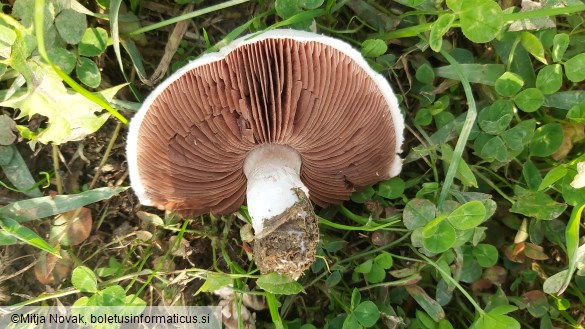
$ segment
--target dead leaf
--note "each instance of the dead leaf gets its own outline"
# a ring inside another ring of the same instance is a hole
[[[384,246],[390,243],[396,239],[396,235],[391,231],[385,231],[379,230],[381,231],[376,231],[372,233],[371,238],[372,243],[377,246]]]
[[[152,239],[153,235],[151,232],[140,230],[142,231],[137,231],[135,232],[137,239],[138,239],[144,242],[148,241]]]
[[[472,289],[472,291],[477,292],[484,291],[492,287],[494,285],[493,284],[490,280],[483,278],[480,279],[472,283],[471,287]]]
[[[531,243],[526,243],[526,246],[523,252],[525,256],[531,259],[536,260],[544,260],[549,259],[549,256],[544,252],[544,248],[541,246]]]
[[[265,297],[260,295],[244,294],[243,297],[243,301],[244,305],[254,310],[258,311],[263,310],[267,308],[267,305]]]
[[[138,211],[136,214],[138,218],[142,221],[146,223],[151,223],[156,226],[160,226],[164,225],[164,221],[158,215],[150,213],[143,211]]]
[[[506,282],[508,271],[504,268],[500,266],[492,266],[494,267],[487,268],[484,272],[482,276],[485,279],[489,281],[495,285],[500,286]]]
[[[72,262],[67,252],[61,250],[60,254],[62,259],[58,259],[55,255],[44,252],[41,253],[38,261],[34,268],[34,273],[38,282],[44,285],[48,285],[57,284],[68,278],[72,268]]]
[[[192,254],[191,245],[190,247],[189,241],[183,238],[181,240],[177,245],[176,242],[175,242],[177,238],[176,236],[172,236],[169,240],[169,246],[174,246],[172,251],[171,253],[172,255],[181,257],[186,258],[190,255]]]
[[[88,238],[90,234],[92,226],[92,215],[90,209],[83,207],[78,209],[61,214],[56,217],[50,232],[50,240],[52,243],[56,243],[67,246],[74,246],[80,244]]]
[[[238,323],[238,319],[240,316],[245,329],[256,329],[255,319],[251,312],[245,307],[239,308],[239,314],[238,312],[238,308],[235,301],[232,299],[224,300],[219,301],[219,306],[223,307],[222,308],[222,320],[224,325],[229,329],[235,329],[239,328]]]
[[[512,244],[508,246],[504,249],[504,253],[505,255],[510,261],[518,263],[523,263],[525,259],[525,257],[523,253],[522,252],[525,246],[523,241],[522,243],[516,244]]]

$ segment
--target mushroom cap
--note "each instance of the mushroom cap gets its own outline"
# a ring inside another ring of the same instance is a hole
[[[206,54],[177,71],[154,90],[131,121],[127,144],[127,155],[131,184],[141,203],[194,216],[205,213],[225,214],[236,211],[243,202],[246,194],[246,178],[243,172],[243,164],[249,151],[264,144],[272,143],[290,146],[299,153],[302,161],[301,179],[309,189],[310,199],[320,206],[339,203],[350,198],[351,193],[363,187],[396,175],[401,171],[401,160],[398,156],[403,140],[404,123],[395,95],[385,78],[371,69],[359,52],[343,41],[313,33],[291,30],[273,30],[258,35],[239,38],[215,53]]]

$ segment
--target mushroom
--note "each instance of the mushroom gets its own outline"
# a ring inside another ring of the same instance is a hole
[[[127,146],[127,154],[131,184],[141,203],[167,210],[174,210],[185,216],[197,216],[205,213],[226,214],[237,211],[246,198],[255,235],[254,258],[261,273],[274,272],[285,274],[296,280],[314,261],[319,238],[318,223],[311,201],[322,207],[348,200],[353,191],[399,174],[402,164],[398,154],[402,145],[404,124],[395,95],[385,78],[372,70],[359,52],[343,41],[313,33],[290,30],[273,30],[258,35],[241,37],[214,53],[203,55],[174,73],[151,93],[131,122]]]

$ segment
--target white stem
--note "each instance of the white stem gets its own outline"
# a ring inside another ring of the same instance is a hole
[[[295,190],[300,188],[308,196],[308,189],[300,179],[301,158],[297,152],[288,146],[275,144],[265,144],[251,151],[246,158],[244,165],[244,173],[247,178],[247,199],[248,211],[252,219],[252,224],[256,236],[261,235],[264,228],[265,221],[279,215],[299,201],[299,197]]]

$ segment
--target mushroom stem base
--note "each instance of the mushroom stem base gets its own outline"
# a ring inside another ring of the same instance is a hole
[[[299,187],[294,190],[299,200],[280,214],[264,221],[265,230],[255,237],[254,248],[254,260],[262,273],[276,272],[290,276],[294,280],[298,279],[303,273],[315,260],[315,253],[319,238],[318,218],[315,214],[311,203],[308,197]]]

